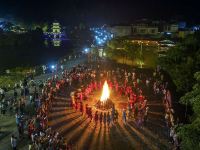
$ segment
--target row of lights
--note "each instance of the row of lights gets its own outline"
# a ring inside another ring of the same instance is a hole
[[[155,45],[159,46],[160,44],[156,41],[142,41],[134,40],[131,42],[139,44],[145,44],[147,46],[155,44]]]

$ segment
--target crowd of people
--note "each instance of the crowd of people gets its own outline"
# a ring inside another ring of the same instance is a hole
[[[58,95],[62,88],[66,83],[63,79],[61,80],[60,81],[56,75],[53,78],[48,80],[45,84],[42,90],[42,92],[39,99],[36,104],[36,115],[28,121],[28,135],[31,140],[31,142],[29,146],[29,149],[56,149],[60,150],[63,149],[69,150],[72,149],[72,145],[73,146],[71,142],[66,143],[65,139],[61,136],[59,132],[53,131],[49,125],[48,127],[48,117],[51,110],[53,101],[55,101],[55,96]]]
[[[34,103],[36,114],[27,121],[28,136],[30,140],[29,149],[67,149],[71,150],[73,146],[72,142],[66,143],[66,140],[57,132],[52,130],[48,125],[48,117],[51,110],[53,101],[56,101],[55,96],[59,95],[62,90],[70,86],[78,87],[76,91],[71,91],[71,105],[76,111],[80,111],[84,115],[93,120],[96,125],[98,124],[111,127],[118,121],[119,115],[118,111],[113,104],[112,109],[106,112],[95,110],[89,104],[88,99],[93,92],[97,90],[101,90],[105,80],[107,80],[110,89],[119,96],[127,97],[126,104],[121,110],[121,117],[124,124],[126,124],[128,120],[133,120],[138,127],[142,127],[147,123],[149,108],[147,104],[148,100],[156,97],[162,99],[166,107],[166,117],[165,115],[166,122],[169,128],[173,128],[174,124],[173,111],[171,103],[171,97],[167,82],[165,80],[159,69],[156,69],[152,76],[147,75],[134,69],[122,69],[119,67],[114,68],[116,69],[107,68],[98,64],[92,65],[80,65],[73,67],[71,71],[65,70],[62,73],[62,78],[58,78],[56,75],[46,81],[41,88],[41,94],[36,87],[32,95],[29,93],[27,81],[24,81],[21,91],[20,100],[17,101],[18,95],[15,89],[14,92],[14,100],[13,104],[17,103],[17,107],[15,108],[16,116],[16,123],[20,137],[23,137],[26,122],[24,120],[24,109],[28,95],[30,103]],[[4,99],[4,92],[0,90],[1,97]],[[11,139],[15,141],[13,145],[16,145],[15,136],[13,135]],[[175,132],[170,131],[170,136],[174,136]],[[5,113],[1,105],[1,113]],[[174,143],[177,141],[173,138]]]
[[[176,126],[176,123],[178,123],[178,121],[177,119],[175,124],[175,120],[174,115],[175,113],[172,104],[172,96],[168,86],[168,82],[164,82],[164,76],[160,68],[157,68],[153,75],[158,79],[158,83],[159,83],[157,87],[159,87],[158,90],[162,90],[163,95],[162,98],[164,106],[165,112],[165,118],[166,124],[169,130],[168,134],[170,138],[170,142],[175,146],[175,149],[179,149],[180,147],[180,141],[177,134],[175,130]],[[155,88],[154,88],[155,94],[156,92]],[[161,88],[164,87],[166,88]]]
[[[127,96],[128,100],[127,103],[127,107],[123,108],[121,112],[122,116],[123,123],[126,125],[127,119],[133,119],[138,127],[141,127],[147,124],[149,107],[148,108],[147,103],[148,99],[162,99],[165,110],[165,116],[166,124],[170,131],[169,135],[172,140],[172,142],[177,148],[179,145],[178,137],[174,130],[175,126],[174,111],[172,107],[171,96],[171,92],[170,92],[168,83],[165,79],[163,74],[159,67],[155,69],[151,76],[147,76],[144,74],[133,69],[128,71],[127,70],[118,68],[114,69],[100,69],[99,66],[89,68],[85,69],[84,68],[84,72],[78,72],[76,78],[81,82],[87,80],[87,84],[75,92],[71,96],[72,101],[72,105],[76,111],[78,107],[83,114],[83,103],[85,100],[86,106],[85,111],[87,115],[91,120],[94,119],[95,123],[99,121],[101,125],[102,120],[108,120],[103,122],[105,125],[106,121],[109,126],[111,121],[112,123],[113,118],[116,118],[112,109],[109,113],[104,113],[96,111],[92,112],[92,107],[87,105],[87,99],[91,93],[97,90],[101,90],[105,79],[108,80],[109,88],[114,91],[120,96]],[[116,109],[117,115],[118,113]]]
[[[30,149],[34,149],[47,147],[50,149],[60,149],[71,148],[69,143],[65,143],[65,141],[60,135],[60,133],[51,130],[51,127],[48,126],[48,116],[50,111],[52,107],[52,103],[55,99],[53,98],[64,88],[70,86],[81,85],[85,85],[79,91],[71,95],[72,99],[71,104],[74,109],[78,110],[87,116],[97,124],[103,124],[109,127],[113,125],[118,119],[118,112],[113,105],[111,112],[100,112],[96,111],[94,113],[91,106],[87,105],[87,99],[91,93],[95,90],[101,90],[104,80],[107,79],[109,84],[110,88],[116,91],[120,95],[125,95],[129,98],[128,102],[130,111],[133,110],[135,118],[140,117],[141,118],[145,116],[140,115],[145,112],[146,108],[147,101],[143,95],[142,90],[138,88],[135,92],[137,95],[136,99],[134,99],[132,88],[131,88],[127,79],[123,81],[123,76],[120,78],[123,71],[125,77],[129,75],[123,70],[115,74],[119,75],[115,77],[113,72],[107,71],[103,71],[97,66],[88,67],[84,65],[79,65],[75,67],[70,71],[64,71],[61,80],[55,77],[47,82],[44,86],[40,97],[40,101],[36,108],[36,116],[29,120],[28,125],[28,135],[32,142],[30,145]],[[127,108],[124,108],[122,112],[122,119],[126,125],[126,114]],[[121,87],[121,84],[128,85]],[[119,76],[120,80],[118,80],[117,77]],[[84,108],[84,104],[86,104]]]
[[[66,144],[63,138],[57,132],[51,131],[51,129],[48,125],[48,115],[51,109],[52,103],[56,94],[60,89],[60,85],[64,83],[63,80],[58,80],[57,74],[51,78],[37,86],[34,82],[33,76],[28,76],[22,81],[18,84],[16,83],[13,89],[13,96],[11,95],[6,96],[6,89],[0,88],[0,113],[3,115],[7,115],[8,110],[11,115],[15,114],[15,117],[18,134],[14,133],[11,137],[11,146],[13,149],[17,149],[17,143],[22,139],[26,138],[25,132],[28,131],[28,136],[30,140],[29,149],[41,149],[41,147],[49,149],[71,149],[73,144],[70,141]],[[31,114],[29,108],[34,110]],[[29,89],[33,89],[32,93]],[[32,115],[34,112],[34,116]]]
[[[103,85],[105,80],[107,80],[110,89],[118,95],[127,97],[127,105],[121,110],[122,118],[125,125],[128,119],[133,119],[138,127],[142,127],[145,122],[146,124],[149,108],[147,105],[147,97],[152,97],[152,95],[157,96],[162,94],[160,90],[157,87],[157,81],[152,77],[147,77],[144,73],[140,73],[133,69],[128,71],[127,70],[118,68],[114,69],[103,69],[99,67],[102,67],[98,65],[96,66],[92,66],[89,68],[84,68],[84,71],[81,71],[81,69],[74,74],[73,79],[75,78],[79,82],[85,86],[79,87],[77,91],[72,92],[71,97],[72,101],[72,105],[75,110],[79,110],[83,113],[84,109],[89,119],[90,118],[100,118],[101,113],[97,111],[93,110],[93,108],[87,104],[87,100],[90,94],[97,90],[101,91]],[[106,114],[107,118],[110,118],[110,115]],[[110,111],[108,114],[115,114]],[[115,117],[111,115],[111,120]],[[154,86],[155,91],[152,91],[153,87]],[[87,106],[83,109],[84,104]],[[115,110],[117,113],[118,114],[117,110]],[[83,83],[81,82],[86,81]],[[71,79],[66,79],[69,80]]]

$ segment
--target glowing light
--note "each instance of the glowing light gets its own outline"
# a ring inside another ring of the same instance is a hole
[[[167,35],[171,35],[173,33],[169,32],[166,32]]]
[[[59,39],[54,39],[56,38],[52,39],[53,43],[53,46],[58,47],[61,45],[61,40]]]
[[[105,81],[103,87],[102,95],[101,96],[100,101],[103,102],[107,101],[109,99],[110,95],[110,91],[108,86],[107,81]]]
[[[84,51],[87,53],[89,50],[89,48],[85,48]]]
[[[142,67],[143,69],[144,62],[142,60],[138,60],[137,63],[141,69]]]
[[[55,66],[53,65],[50,67],[53,69],[55,69]]]
[[[104,27],[100,27],[102,28],[94,28],[93,33],[94,33],[94,37],[96,45],[98,45],[103,46],[107,41],[112,39],[112,34],[106,30],[105,31]]]

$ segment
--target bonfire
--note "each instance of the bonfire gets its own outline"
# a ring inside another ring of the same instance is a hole
[[[97,109],[103,110],[107,110],[112,108],[114,104],[112,102],[110,98],[110,92],[109,87],[107,81],[105,81],[103,87],[101,96],[100,100],[95,104],[97,105],[95,105]]]

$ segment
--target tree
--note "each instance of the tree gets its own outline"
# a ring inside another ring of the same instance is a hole
[[[197,32],[193,35],[189,36],[175,47],[170,49],[167,53],[167,56],[159,60],[159,63],[170,75],[177,88],[177,90],[179,94],[180,99],[180,103],[187,105],[185,106],[190,106],[192,110],[192,114],[189,118],[189,122],[187,124],[183,125],[182,125],[177,129],[179,137],[181,138],[181,148],[186,150],[195,149],[200,149],[200,93],[200,71],[199,73],[200,67],[200,33],[198,32]]]
[[[200,149],[200,72],[198,72],[194,74],[194,78],[196,79],[196,84],[194,85],[192,90],[184,95],[181,99],[181,103],[186,104],[184,105],[189,105],[192,107],[193,113],[193,114],[190,119],[190,124],[186,124],[179,127],[178,129],[178,133],[182,141],[181,143],[181,147],[186,150],[195,149]]]
[[[200,44],[200,33],[195,33],[194,35],[190,36],[180,43],[175,47],[171,48],[167,53],[166,57],[163,57],[159,59],[159,65],[160,65],[169,73],[173,80],[177,88],[177,92],[181,94],[188,92],[192,87],[195,81],[192,75],[200,69]]]
[[[128,41],[124,41],[123,44],[123,46],[124,48],[128,59],[132,61],[132,66],[134,61],[137,57],[138,48],[137,45],[134,44]]]
[[[132,40],[124,38],[119,38],[121,39],[113,39],[107,43],[107,48],[109,52],[109,56],[112,58],[117,59],[123,59],[123,63],[124,63],[135,65],[139,65],[141,68],[145,62],[147,67],[154,67],[156,63],[155,64],[157,55],[155,54],[155,50],[157,50],[157,46],[155,46],[149,45],[144,42],[133,42]]]
[[[122,40],[116,39],[114,39],[110,41],[107,43],[107,48],[106,48],[108,52],[108,55],[111,56],[112,59],[114,57],[121,58],[123,59],[123,62],[124,64],[127,57],[127,49],[125,49],[125,42]]]
[[[132,46],[130,48],[129,46],[128,53],[128,59],[131,60],[133,66],[134,62],[134,61],[136,57],[136,52]]]

